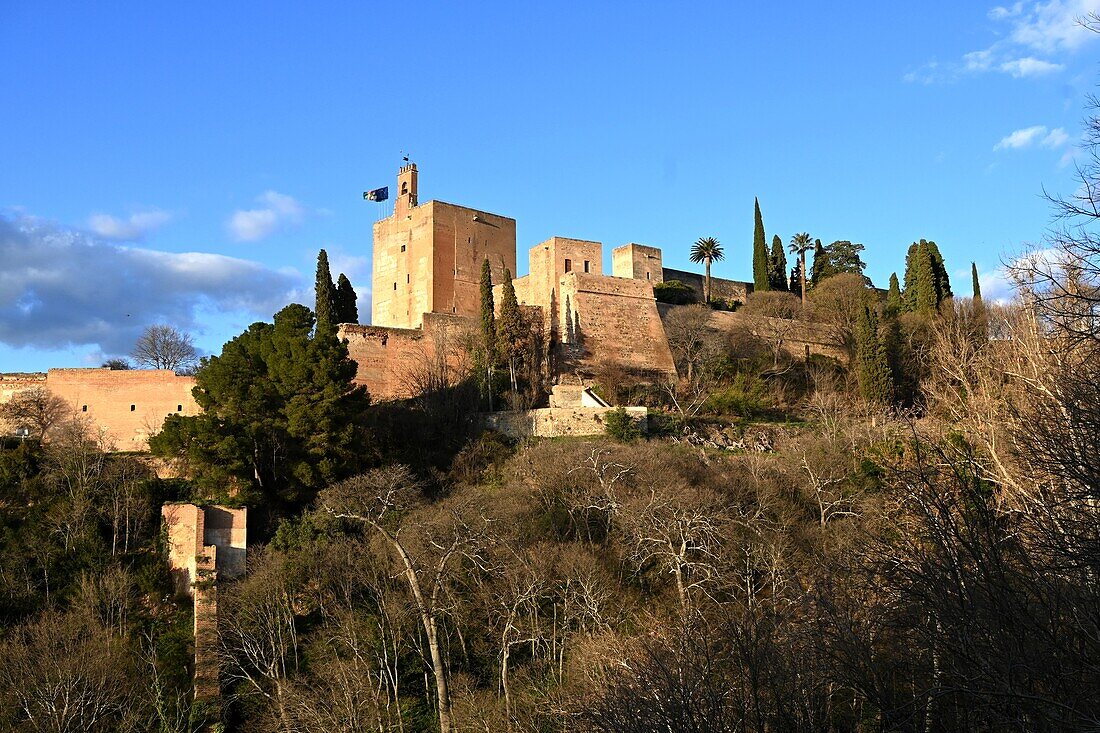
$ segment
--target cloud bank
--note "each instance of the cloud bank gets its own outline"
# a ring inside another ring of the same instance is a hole
[[[0,327],[0,342],[15,347],[58,349],[74,346],[96,346],[105,354],[127,354],[137,337],[148,324],[167,321],[185,330],[199,330],[198,313],[243,314],[264,320],[296,297],[301,278],[296,274],[273,270],[256,262],[207,253],[172,253],[118,245],[79,231],[59,227],[28,216],[0,217]]]
[[[993,150],[1018,149],[1026,148],[1036,145],[1051,149],[1056,149],[1065,145],[1069,141],[1069,136],[1062,127],[1048,130],[1047,126],[1037,125],[1019,129],[1004,137],[994,146]]]

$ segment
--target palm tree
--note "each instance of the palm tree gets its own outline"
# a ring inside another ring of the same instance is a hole
[[[810,249],[814,247],[813,241],[808,233],[804,232],[793,236],[789,247],[790,252],[800,257],[802,304],[805,305],[806,299],[806,252]]]
[[[705,299],[708,304],[711,299],[711,262],[724,259],[724,253],[718,240],[713,237],[699,238],[693,245],[691,250],[690,259],[693,263],[705,262]]]

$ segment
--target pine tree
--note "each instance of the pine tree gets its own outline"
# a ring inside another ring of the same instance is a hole
[[[347,323],[358,324],[357,296],[350,281],[342,272],[338,277],[335,295],[335,303],[336,319],[338,323]]]
[[[857,330],[857,375],[861,394],[867,401],[881,405],[891,405],[894,401],[894,386],[886,343],[879,333],[878,320],[875,313],[869,306],[865,306]]]
[[[520,311],[510,271],[505,267],[500,316],[496,323],[496,340],[498,352],[502,360],[508,364],[511,387],[514,393],[517,389],[517,368],[524,340],[523,327],[523,318]]]
[[[903,301],[900,289],[898,278],[896,273],[892,273],[889,280],[889,286],[886,301],[886,307],[887,311],[895,316],[903,311]]]
[[[972,286],[973,298],[975,302],[981,302],[982,298],[978,273],[975,262],[972,262]]]
[[[336,289],[332,281],[327,253],[323,248],[318,254],[315,289],[316,299],[316,328],[318,333],[325,331],[335,331],[336,320],[335,313]]]
[[[754,287],[755,291],[767,291],[772,289],[770,274],[769,259],[760,209],[758,199],[754,199],[755,213],[755,218],[753,252],[753,265]]]
[[[772,290],[783,291],[789,291],[789,284],[787,278],[787,262],[785,254],[785,249],[779,235],[774,235],[772,242],[769,260],[769,276],[770,286]]]

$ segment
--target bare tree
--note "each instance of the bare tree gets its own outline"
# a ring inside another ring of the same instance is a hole
[[[44,387],[34,387],[15,394],[10,401],[0,406],[0,418],[16,429],[25,429],[40,439],[46,438],[53,428],[65,417],[73,412],[72,407],[63,399]]]
[[[765,291],[751,293],[745,306],[741,311],[745,315],[754,316],[750,325],[753,334],[766,341],[773,355],[773,369],[778,370],[788,350],[788,341],[791,335],[799,326],[799,319],[803,313],[803,303],[791,293],[776,291]]]
[[[134,346],[131,356],[138,365],[153,369],[168,369],[180,372],[193,368],[197,362],[198,354],[193,344],[191,336],[170,325],[159,324],[147,327]]]
[[[429,649],[430,663],[436,686],[439,722],[441,733],[451,733],[455,730],[449,686],[449,669],[443,652],[441,623],[451,597],[449,586],[457,569],[465,562],[478,567],[481,563],[481,546],[486,540],[484,517],[475,509],[452,501],[448,507],[425,507],[421,497],[421,486],[406,466],[392,465],[347,480],[322,491],[320,497],[321,508],[336,517],[362,522],[384,539],[399,560],[422,625]],[[397,518],[419,507],[426,509],[419,515],[415,535],[404,536]]]

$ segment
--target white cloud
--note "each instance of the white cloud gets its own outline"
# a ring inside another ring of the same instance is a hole
[[[114,244],[84,232],[55,226],[29,216],[0,217],[0,314],[0,342],[16,347],[59,349],[74,345],[93,346],[108,354],[126,354],[144,327],[152,323],[170,322],[186,330],[198,330],[207,314],[242,314],[248,318],[266,318],[297,296],[303,280],[299,274],[276,271],[256,262],[203,252],[173,253]]]
[[[140,241],[150,232],[162,226],[172,218],[170,213],[157,210],[133,213],[128,219],[121,219],[108,214],[100,213],[93,214],[88,221],[89,229],[104,239],[115,241]]]
[[[1047,133],[1047,128],[1044,126],[1031,126],[1031,127],[1020,129],[1013,132],[1003,138],[994,146],[994,150],[1007,149],[1018,149],[1028,147]]]
[[[1023,57],[1002,62],[999,67],[1001,71],[1005,72],[1016,78],[1020,78],[1032,76],[1038,76],[1063,70],[1066,66],[1058,63],[1054,63],[1031,57]]]
[[[1014,149],[1023,149],[1036,144],[1051,149],[1060,148],[1068,142],[1069,137],[1062,127],[1049,130],[1046,126],[1036,125],[1030,127],[1019,129],[1004,137],[994,146],[993,150]]]
[[[291,196],[270,190],[255,199],[266,206],[261,208],[235,211],[227,225],[232,235],[239,241],[258,241],[269,236],[285,226],[300,224],[306,212],[305,208]]]
[[[964,54],[959,61],[942,63],[931,62],[904,75],[905,81],[926,83],[953,81],[964,75],[999,71],[1019,79],[1052,74],[1064,70],[1066,66],[1062,59],[1042,58],[1038,56],[1068,56],[1096,38],[1098,34],[1083,26],[1081,21],[1096,13],[1100,13],[1100,0],[1049,0],[1045,2],[1017,2],[1010,6],[995,6],[986,14],[997,26],[996,33],[1002,38],[985,48]]]

